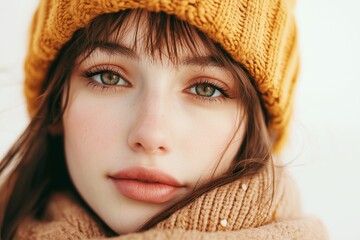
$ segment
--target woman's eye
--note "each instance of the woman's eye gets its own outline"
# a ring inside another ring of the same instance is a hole
[[[222,95],[222,94],[216,87],[211,84],[207,83],[200,83],[193,86],[189,89],[190,93],[205,97],[217,97]]]
[[[93,75],[92,78],[93,79],[99,83],[101,83],[107,85],[128,85],[128,82],[125,80],[118,74],[109,71],[105,71]]]

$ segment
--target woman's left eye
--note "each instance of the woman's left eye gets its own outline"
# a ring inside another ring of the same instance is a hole
[[[198,83],[189,88],[189,92],[200,96],[203,97],[218,97],[223,95],[221,91],[217,87],[212,84],[208,83]]]

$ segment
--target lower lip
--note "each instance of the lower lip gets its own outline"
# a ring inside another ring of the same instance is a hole
[[[139,201],[151,203],[163,203],[168,201],[173,198],[179,188],[174,186],[158,183],[145,182],[129,179],[113,179],[116,187],[121,194],[127,198]]]

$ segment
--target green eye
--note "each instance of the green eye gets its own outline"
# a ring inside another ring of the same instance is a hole
[[[120,75],[111,71],[103,71],[92,74],[91,72],[91,76],[89,73],[89,77],[101,84],[112,86],[114,85],[127,86],[129,85],[128,81],[127,81]]]
[[[190,88],[190,92],[197,95],[204,97],[217,97],[222,95],[222,94],[214,85],[207,83],[199,83]]]
[[[203,83],[201,84],[197,84],[199,85],[195,86],[195,90],[198,95],[209,97],[213,96],[214,93],[216,89],[212,86],[208,84]]]
[[[98,74],[100,75],[101,82],[107,85],[116,85],[120,80],[121,79],[120,76],[117,75],[110,72],[106,72]]]

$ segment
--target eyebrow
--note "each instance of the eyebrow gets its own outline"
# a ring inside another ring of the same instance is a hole
[[[137,53],[132,49],[123,45],[115,43],[102,41],[96,41],[94,44],[94,50],[98,50],[97,49],[103,52],[110,54],[117,54],[124,55],[124,56],[138,60],[140,59]]]
[[[189,57],[182,61],[181,62],[182,65],[191,66],[201,66],[199,67],[213,66],[217,67],[224,68],[224,64],[215,56],[208,55],[210,56],[203,56]]]
[[[128,47],[121,44],[117,43],[102,41],[98,41],[94,43],[94,50],[99,50],[108,54],[119,54],[133,59],[138,60],[140,59],[139,55],[132,49]],[[217,67],[224,68],[224,64],[220,60],[219,58],[213,55],[208,55],[206,56],[198,56],[192,57],[194,56],[185,57],[184,59],[180,59],[179,64],[179,65],[190,66],[198,66],[203,67],[212,66]]]

